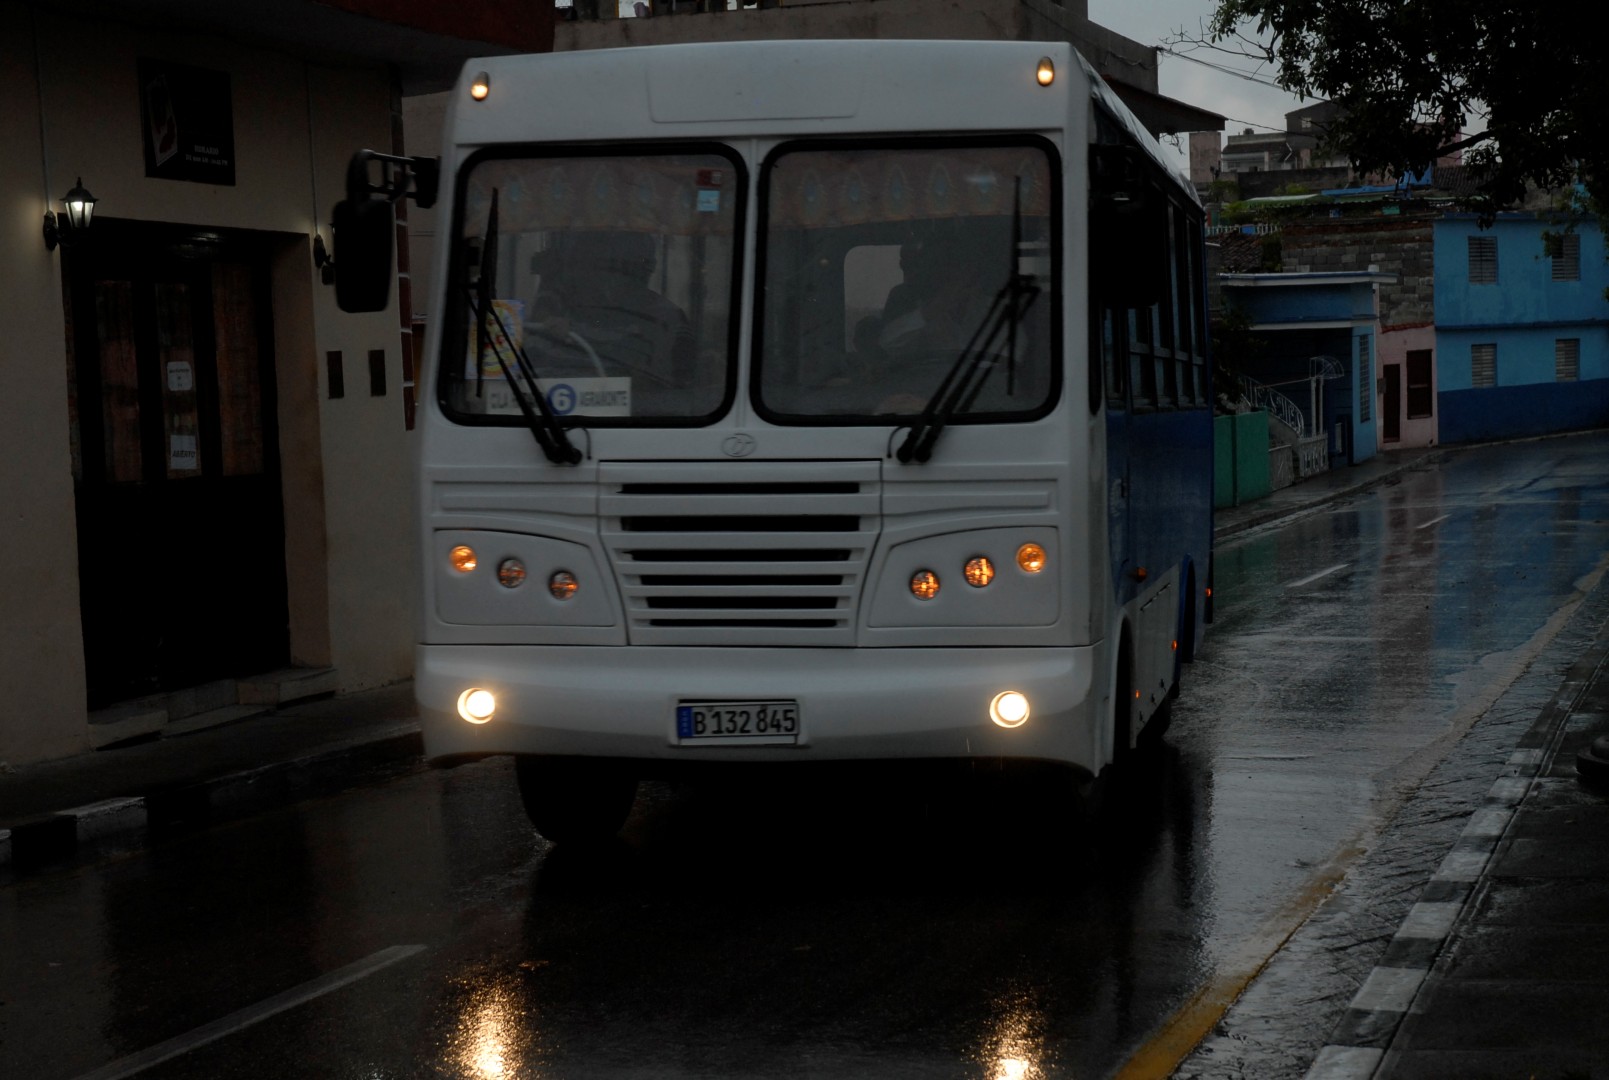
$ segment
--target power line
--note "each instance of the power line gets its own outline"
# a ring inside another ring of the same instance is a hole
[[[1214,70],[1257,84],[1284,90],[1276,81],[1266,78],[1257,76],[1223,64],[1213,63],[1183,52],[1179,52],[1169,48],[1159,46],[1157,50],[1168,55],[1196,63]]]

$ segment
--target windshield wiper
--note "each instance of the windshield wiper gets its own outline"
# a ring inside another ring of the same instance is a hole
[[[489,346],[533,436],[549,461],[555,464],[574,465],[582,459],[581,451],[570,441],[564,428],[553,414],[538,384],[534,368],[523,348],[513,344],[515,339],[492,303],[492,284],[495,278],[498,234],[498,190],[493,188],[486,232],[482,242],[478,280],[466,291],[475,315],[475,355],[478,397],[484,392],[485,355]],[[513,352],[512,362],[502,343],[506,343]]]
[[[1009,275],[1006,282],[995,294],[991,306],[931,397],[895,454],[900,463],[928,461],[940,432],[957,412],[969,410],[986,380],[1001,358],[990,351],[1003,330],[1006,334],[1007,394],[1015,393],[1016,327],[1042,291],[1032,276],[1020,273],[1021,229],[1021,177],[1017,177],[1015,190]]]

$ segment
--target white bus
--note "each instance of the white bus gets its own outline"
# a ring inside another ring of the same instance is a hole
[[[688,762],[729,765],[907,759],[1051,762],[1076,781],[1120,759],[1163,711],[1209,617],[1212,454],[1199,203],[1122,104],[1067,43],[912,41],[748,41],[495,58],[468,65],[448,112],[439,173],[443,226],[421,387],[418,506],[423,569],[416,689],[430,759],[512,753],[524,803],[537,829],[555,842],[612,836],[628,816],[638,781]],[[357,163],[335,226],[345,307],[384,307],[390,266],[363,237],[389,245],[391,200],[437,187],[436,162],[385,158],[379,184]]]

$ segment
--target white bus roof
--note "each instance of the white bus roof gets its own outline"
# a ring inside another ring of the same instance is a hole
[[[1065,42],[874,40],[748,41],[658,45],[477,59],[467,63],[454,96],[449,149],[461,153],[486,145],[526,142],[580,142],[637,138],[799,137],[891,133],[1084,130],[1086,113],[1082,102],[1093,96],[1170,175],[1177,177],[1152,138],[1092,68]],[[1057,78],[1049,88],[1040,86],[1035,77],[1042,56],[1053,61]],[[469,99],[469,82],[484,72],[491,88],[484,102]]]

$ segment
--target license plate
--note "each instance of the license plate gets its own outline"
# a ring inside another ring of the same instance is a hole
[[[801,730],[799,705],[795,700],[683,703],[676,708],[677,740],[682,743],[717,744],[797,744]]]

